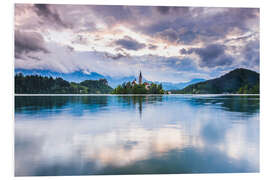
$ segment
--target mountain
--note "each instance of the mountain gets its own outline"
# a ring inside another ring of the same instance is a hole
[[[174,83],[166,82],[162,82],[162,87],[163,85],[164,90],[173,90],[182,89],[192,84],[194,84],[200,82],[207,81],[204,79],[192,79],[191,81],[180,83]]]
[[[259,73],[246,69],[242,68],[238,68],[218,78],[201,82],[187,86],[187,87],[181,90],[176,90],[172,91],[172,93],[179,94],[224,94],[228,93],[235,94],[259,94]]]
[[[19,69],[15,69],[15,74],[21,73],[24,75],[37,75],[51,77],[55,78],[60,77],[64,79],[65,80],[72,82],[82,82],[82,81],[91,79],[92,80],[96,80],[104,78],[106,78],[102,75],[94,72],[87,74],[86,74],[81,71],[77,71],[70,73],[64,73],[56,72],[48,70],[35,70]]]
[[[120,85],[125,82],[133,81],[135,78],[137,79],[139,79],[135,77],[135,76],[119,77],[119,78],[107,76],[105,78],[107,79],[109,84],[111,87],[115,88],[119,85]]]

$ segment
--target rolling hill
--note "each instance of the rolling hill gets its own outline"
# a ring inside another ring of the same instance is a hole
[[[173,90],[172,93],[175,94],[259,94],[259,73],[246,69],[242,68],[238,68],[218,78],[213,79],[198,83],[190,85],[185,88],[181,90]]]

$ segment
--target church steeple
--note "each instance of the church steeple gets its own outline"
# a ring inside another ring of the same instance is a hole
[[[139,79],[139,83],[141,86],[142,82],[142,75],[140,70]]]

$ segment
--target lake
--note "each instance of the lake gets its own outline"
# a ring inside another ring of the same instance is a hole
[[[226,173],[259,172],[259,96],[203,95],[176,95],[136,96],[90,95],[88,96],[15,96],[15,176],[47,176],[70,175],[141,174],[199,173]]]

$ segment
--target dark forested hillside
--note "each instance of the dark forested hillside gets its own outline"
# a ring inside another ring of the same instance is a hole
[[[181,90],[177,90],[171,92],[173,93],[188,94],[220,94],[224,93],[241,94],[259,94],[259,74],[256,72],[246,69],[240,68],[232,71],[218,78],[194,84],[187,87]]]
[[[70,82],[66,81],[61,78],[44,77],[42,76],[36,75],[24,76],[24,75],[20,73],[15,75],[15,93],[18,94],[102,94],[111,93],[113,89],[109,86],[107,81],[106,79],[94,80],[86,80],[80,83]]]

